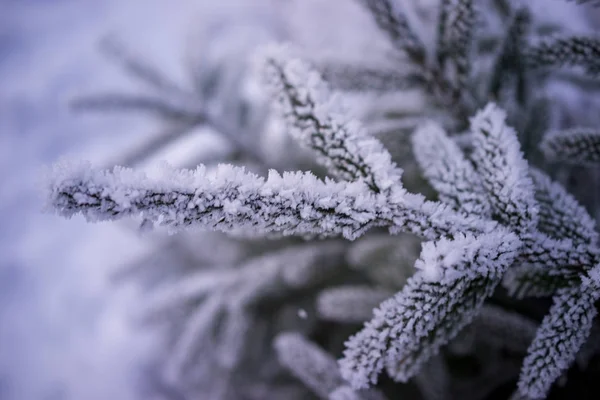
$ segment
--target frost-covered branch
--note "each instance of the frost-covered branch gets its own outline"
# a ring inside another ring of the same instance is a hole
[[[494,68],[490,78],[489,91],[494,97],[499,98],[506,87],[511,84],[516,86],[518,98],[523,101],[526,95],[524,81],[525,67],[522,54],[523,50],[526,46],[526,35],[531,22],[531,18],[528,8],[522,7],[515,11],[504,39],[502,47],[495,61]]]
[[[363,179],[374,192],[382,192],[399,185],[402,171],[392,162],[391,156],[378,140],[368,135],[359,122],[351,118],[342,100],[333,95],[329,88],[316,71],[310,69],[306,63],[286,53],[285,49],[277,48],[266,55],[266,68],[265,75],[280,111],[284,116],[292,135],[302,144],[314,150],[326,166],[336,175],[348,181]]]
[[[538,217],[539,219],[537,228],[542,232],[559,239],[572,239],[575,244],[581,243],[592,244],[596,243],[598,239],[598,234],[595,229],[595,222],[584,208],[578,203],[576,199],[565,190],[563,186],[553,181],[542,171],[531,167],[530,174],[535,186],[535,198],[538,204]]]
[[[478,175],[470,161],[465,158],[463,153],[457,144],[448,136],[441,126],[430,121],[417,129],[412,138],[413,151],[424,175],[436,190],[441,201],[450,205],[455,209],[469,214],[490,216],[490,207],[486,193],[481,183]]]
[[[494,228],[495,223],[457,214],[439,204],[425,201],[422,197],[401,191],[388,196],[371,192],[363,182],[338,183],[320,180],[310,173],[285,173],[281,175],[272,170],[266,180],[237,167],[221,165],[211,172],[200,166],[196,171],[164,169],[162,176],[152,180],[143,173],[118,167],[111,171],[97,171],[90,169],[89,165],[68,166],[57,164],[50,173],[48,192],[50,207],[61,215],[69,217],[80,212],[90,221],[111,220],[140,215],[146,219],[173,229],[195,226],[227,232],[247,230],[295,235],[343,236],[348,239],[355,239],[373,226],[387,226],[392,233],[411,232],[426,237],[436,237],[462,232],[486,232]]]
[[[557,66],[578,66],[583,68],[588,73],[592,75],[596,75],[600,73],[600,40],[594,38],[583,36],[574,36],[572,37],[555,38],[540,43],[525,50],[526,61],[529,68],[543,68]]]
[[[544,297],[551,296],[559,290],[563,288],[573,287],[580,284],[579,271],[570,270],[572,271],[557,270],[553,268],[549,268],[545,265],[523,265],[511,267],[504,276],[503,285],[507,290],[510,295],[518,299],[529,297]]]
[[[438,52],[445,54],[445,57],[438,56],[438,58],[446,61],[450,61],[454,70],[457,89],[460,91],[466,89],[471,69],[471,47],[473,38],[475,23],[475,12],[472,0],[451,0],[443,2],[442,8],[444,21],[442,23],[444,27],[439,30],[440,36],[438,42]]]
[[[380,29],[387,34],[392,44],[399,50],[404,52],[417,64],[423,64],[426,54],[426,50],[423,44],[416,34],[412,30],[405,14],[396,10],[391,0],[358,0],[370,11]]]
[[[478,112],[471,120],[471,130],[473,134],[474,150],[471,157],[487,193],[493,216],[510,228],[518,232],[524,232],[528,231],[537,224],[537,206],[535,200],[533,183],[528,174],[528,164],[523,157],[517,137],[516,132],[506,124],[506,113],[493,104],[488,104],[483,110]]]
[[[388,68],[384,69],[367,66],[362,66],[328,63],[321,63],[317,67],[324,79],[333,89],[345,91],[372,92],[392,92],[416,88],[422,88],[425,84],[425,79],[422,74],[412,71],[404,73]]]
[[[551,161],[559,161],[579,165],[597,165],[600,161],[600,130],[592,128],[573,128],[568,130],[551,132],[544,137],[540,147],[547,159]]]
[[[534,340],[528,350],[519,381],[519,391],[530,398],[535,399],[544,399],[552,384],[570,365],[575,359],[577,353],[588,337],[592,326],[592,322],[597,312],[594,304],[600,294],[598,283],[598,268],[596,267],[594,272],[595,276],[588,282],[584,281],[581,286],[559,290],[554,299],[554,303],[549,312],[542,322]]]
[[[396,296],[384,302],[374,312],[374,318],[366,324],[364,328],[347,342],[344,357],[340,362],[342,374],[355,388],[363,388],[376,383],[379,374],[384,367],[395,380],[406,381],[417,373],[422,364],[439,351],[440,346],[444,345],[473,319],[475,312],[492,292],[504,271],[513,263],[521,243],[513,233],[496,233],[476,238],[465,236],[454,241],[443,240],[436,244],[424,246],[421,259],[417,261],[416,267],[420,270]]]

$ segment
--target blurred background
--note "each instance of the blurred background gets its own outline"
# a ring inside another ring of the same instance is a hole
[[[92,93],[140,92],[145,80],[132,78],[125,47],[184,88],[198,84],[196,93],[210,93],[211,68],[228,76],[220,80],[223,95],[238,100],[233,114],[220,110],[221,115],[244,115],[246,104],[259,105],[261,94],[239,79],[246,71],[237,70],[257,44],[292,38],[309,49],[326,52],[334,48],[351,59],[376,51],[369,31],[356,32],[357,9],[339,10],[339,2],[266,0],[260,1],[231,0],[215,2],[196,0],[51,0],[1,0],[0,5],[0,400],[132,399],[145,398],[178,398],[176,393],[160,397],[149,372],[155,361],[159,340],[154,330],[141,329],[134,319],[141,283],[133,278],[114,285],[121,271],[135,269],[174,244],[164,231],[146,235],[130,223],[87,224],[80,218],[65,220],[43,212],[42,180],[44,168],[62,157],[90,160],[94,165],[153,165],[164,159],[177,166],[191,166],[206,159],[234,157],[241,147],[182,117],[167,116],[168,125],[142,114],[116,113],[110,116],[72,112],[76,109],[129,107],[119,96],[92,103],[73,101]],[[228,121],[229,126],[253,126],[246,135],[270,130],[259,123]],[[267,145],[262,154],[275,167],[284,154],[269,154]],[[181,261],[166,257],[158,268],[168,268]],[[260,110],[251,110],[249,118],[261,121]],[[559,18],[560,10],[553,16],[553,7],[545,7],[550,18]],[[174,103],[182,99],[181,93],[173,96]],[[591,16],[591,24],[598,24],[597,17]]]
[[[194,43],[206,44],[207,35],[228,31],[222,25],[236,27],[253,26],[269,28],[269,1],[259,6],[239,1],[212,2],[185,0],[166,1],[156,0],[102,1],[84,0],[20,1],[4,0],[0,5],[0,399],[140,399],[142,372],[152,351],[153,337],[133,325],[129,317],[135,285],[114,285],[109,278],[113,272],[151,251],[151,244],[132,229],[125,229],[117,224],[87,224],[80,217],[68,221],[43,212],[42,184],[43,168],[63,156],[89,160],[98,165],[111,165],[158,134],[156,122],[144,116],[81,116],[73,114],[69,103],[79,95],[107,89],[122,91],[135,90],[136,82],[102,54],[99,45],[106,37],[116,37],[149,60],[173,80],[182,80],[185,75],[185,62],[200,54],[192,54]],[[217,34],[210,40],[220,41]]]

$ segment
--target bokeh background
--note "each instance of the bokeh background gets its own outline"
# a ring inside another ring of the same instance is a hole
[[[112,285],[110,278],[115,269],[151,251],[149,243],[134,230],[113,224],[87,224],[81,219],[65,220],[43,212],[42,179],[44,167],[64,156],[89,160],[98,165],[110,164],[155,133],[154,121],[143,117],[75,116],[69,108],[69,101],[78,95],[108,88],[122,90],[133,89],[134,82],[104,58],[98,50],[98,43],[107,36],[116,36],[176,80],[184,76],[183,63],[195,44],[223,26],[268,25],[268,0],[261,5],[249,5],[239,1],[212,2],[184,0],[167,1],[155,0],[80,0],[22,1],[2,0],[0,8],[0,400],[121,399],[143,398],[143,368],[152,352],[153,336],[136,328],[129,316],[136,286]]]

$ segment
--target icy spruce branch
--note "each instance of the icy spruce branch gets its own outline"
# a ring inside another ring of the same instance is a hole
[[[515,260],[520,243],[515,234],[499,232],[477,238],[466,236],[453,241],[443,240],[423,248],[422,257],[415,265],[420,270],[397,295],[381,304],[374,312],[374,318],[357,334],[349,339],[340,366],[343,376],[357,388],[367,387],[375,383],[380,372],[385,368],[390,376],[397,380],[404,381],[415,375],[425,361],[438,352],[439,348],[471,321],[476,311],[493,291],[503,273]]]
[[[392,162],[391,156],[381,143],[369,135],[358,121],[351,119],[342,101],[332,94],[326,82],[304,62],[279,48],[273,49],[265,54],[265,79],[271,91],[278,110],[283,116],[291,129],[291,133],[297,141],[315,151],[325,165],[336,175],[348,181],[365,180],[370,188],[376,192],[382,192],[399,185],[402,171]]]
[[[510,87],[510,85],[515,85],[518,99],[522,101],[526,98],[525,71],[525,67],[522,54],[523,50],[526,46],[526,35],[531,22],[531,17],[528,9],[524,7],[516,10],[513,15],[507,32],[503,41],[502,47],[495,61],[494,67],[490,78],[489,89],[489,93],[496,98],[500,97],[503,91]]]
[[[474,5],[472,0],[451,0],[449,1],[444,1],[442,7],[443,26],[440,30],[440,36],[438,42],[438,50],[443,56],[438,55],[438,60],[443,60],[447,63],[450,62],[454,70],[456,85],[459,91],[466,90],[471,68],[471,54],[470,56],[475,24],[475,12]]]
[[[574,287],[580,283],[578,271],[570,270],[572,271],[555,270],[544,265],[526,265],[514,266],[508,270],[503,279],[503,285],[507,290],[510,295],[518,299],[529,297],[550,297],[560,289]]]
[[[453,212],[447,205],[425,200],[423,196],[406,192],[400,182],[401,170],[394,165],[389,154],[378,141],[368,135],[357,121],[350,121],[344,108],[337,105],[320,77],[299,60],[276,54],[265,59],[272,88],[280,90],[277,102],[296,138],[320,153],[325,164],[351,182],[321,181],[309,173],[286,173],[282,176],[272,170],[266,180],[236,167],[222,165],[210,172],[201,166],[195,171],[164,170],[162,177],[151,179],[143,174],[120,168],[109,171],[93,171],[88,166],[72,167],[56,166],[50,174],[49,196],[51,205],[58,213],[67,216],[80,212],[89,220],[110,220],[136,215],[172,228],[195,226],[227,232],[250,229],[264,233],[274,232],[286,234],[331,236],[340,235],[352,240],[373,226],[386,226],[392,233],[410,232],[429,239],[461,233],[484,233],[494,228],[495,222]]]
[[[403,12],[395,10],[394,3],[390,0],[357,0],[365,6],[371,13],[377,24],[382,31],[387,34],[392,44],[399,50],[406,53],[412,61],[418,64],[423,64],[426,56],[426,49],[421,41],[411,28],[406,16]]]
[[[441,201],[450,205],[455,209],[473,215],[480,215],[486,217],[491,215],[490,206],[479,176],[470,161],[466,159],[458,145],[446,133],[441,126],[433,122],[429,122],[420,126],[412,136],[414,153],[428,181],[436,190]]]
[[[433,355],[478,313],[483,302],[491,293],[506,272],[524,263],[539,275],[521,274],[506,283],[522,295],[543,292],[551,296],[562,287],[571,288],[580,286],[584,280],[581,276],[600,262],[589,215],[547,179],[531,171],[520,150],[516,132],[505,123],[506,114],[493,105],[488,105],[471,119],[472,150],[468,161],[440,127],[434,124],[427,124],[415,133],[413,143],[417,157],[426,175],[440,192],[440,199],[455,206],[466,176],[477,176],[471,182],[482,202],[487,202],[491,214],[500,224],[493,233],[474,237],[468,235],[424,243],[420,259],[415,264],[418,272],[394,298],[382,303],[364,329],[350,339],[340,365],[343,376],[356,387],[366,387],[376,382],[383,367],[393,379],[404,381],[415,375],[423,363]],[[572,219],[561,234],[575,237],[581,243],[575,246],[571,237],[553,238],[539,231],[537,227],[550,224],[549,220],[568,213]],[[571,356],[569,352],[557,364],[562,372],[569,365]],[[435,147],[440,156],[433,161],[430,147]],[[536,186],[543,201],[541,205],[536,200]],[[543,382],[547,390],[553,380],[547,380]],[[549,198],[549,192],[554,192],[558,198]],[[445,178],[456,186],[445,185]],[[541,376],[546,376],[543,370],[537,370]],[[536,175],[536,184],[530,174]]]
[[[165,74],[157,68],[150,62],[131,52],[132,51],[119,40],[113,37],[108,37],[101,40],[100,47],[104,54],[114,60],[133,78],[160,92],[181,94],[186,92],[178,85],[174,82]]]
[[[540,146],[540,148],[548,160],[553,161],[565,162],[578,165],[597,165],[600,161],[600,130],[592,128],[573,128],[567,130],[551,132],[545,136]],[[600,58],[600,52],[598,57]]]
[[[590,271],[590,277],[584,277],[582,285],[571,288],[559,290],[554,297],[554,303],[549,312],[543,320],[525,358],[519,381],[519,389],[521,393],[532,399],[544,399],[551,385],[575,359],[577,353],[589,336],[594,318],[597,312],[594,304],[600,295],[599,276],[599,268],[597,267]]]
[[[492,209],[492,215],[505,225],[520,233],[531,230],[537,223],[537,206],[535,201],[533,184],[528,174],[528,166],[522,154],[516,133],[512,128],[506,125],[506,113],[490,103],[483,111],[476,114],[471,120],[471,130],[473,134],[474,150],[471,156],[476,169],[481,178],[482,185],[488,194],[488,200]]]
[[[528,67],[533,69],[557,66],[564,66],[581,67],[588,73],[592,75],[596,75],[600,74],[600,40],[593,38],[582,36],[558,38],[544,41],[525,50],[525,59]]]
[[[389,195],[372,193],[363,182],[340,183],[320,180],[310,173],[291,172],[280,175],[272,170],[266,180],[239,168],[221,164],[212,172],[201,166],[196,171],[164,169],[162,177],[152,179],[142,173],[120,167],[107,171],[97,171],[84,164],[79,166],[56,164],[50,174],[51,178],[48,190],[50,205],[58,214],[68,217],[81,212],[89,221],[114,220],[131,216],[139,216],[175,230],[187,227],[198,227],[226,232],[247,231],[296,235],[342,236],[354,240],[371,227],[380,226],[388,227],[392,233],[404,231],[430,238],[467,232],[480,233],[493,229],[495,223],[458,215],[440,204],[425,201],[421,196],[412,195],[403,191]]]
[[[319,63],[317,67],[322,76],[331,86],[334,89],[352,92],[393,92],[416,88],[422,88],[426,83],[424,76],[417,72],[411,72],[401,73],[390,68],[384,69],[367,66],[362,66],[328,63]]]
[[[540,170],[535,168],[530,168],[530,174],[535,186],[535,197],[538,204],[538,228],[541,232],[558,239],[570,239],[576,244],[595,244],[598,240],[595,223],[583,206],[580,205],[574,197],[565,190],[563,186],[551,180],[550,177]]]

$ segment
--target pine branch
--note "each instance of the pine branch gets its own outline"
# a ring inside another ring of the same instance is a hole
[[[531,22],[531,18],[528,8],[522,7],[517,10],[513,15],[501,49],[494,64],[494,68],[490,78],[489,93],[496,98],[499,98],[502,92],[508,84],[514,84],[516,89],[516,94],[520,104],[524,104],[527,95],[525,82],[525,66],[523,60],[522,49],[526,48],[526,36]]]
[[[125,113],[138,112],[145,112],[170,121],[183,122],[204,123],[204,118],[203,109],[192,107],[186,103],[174,102],[169,99],[162,97],[130,94],[114,93],[104,93],[91,95],[80,97],[71,101],[70,106],[74,111],[97,112],[121,112]]]
[[[525,57],[528,68],[534,69],[552,67],[570,66],[574,67],[579,66],[583,68],[588,74],[595,75],[600,74],[600,40],[593,38],[582,36],[575,36],[571,37],[555,38],[530,47],[525,50]]]
[[[117,167],[111,171],[94,171],[87,165],[58,165],[50,173],[48,191],[49,207],[66,218],[80,212],[89,221],[114,220],[125,217],[141,215],[146,219],[174,230],[193,226],[225,232],[247,231],[291,235],[343,236],[348,239],[355,239],[373,226],[387,226],[391,233],[408,232],[431,238],[462,232],[488,232],[495,226],[493,222],[456,214],[440,204],[426,201],[421,197],[402,191],[389,196],[373,193],[363,182],[339,183],[320,180],[310,173],[286,173],[282,176],[272,170],[266,180],[237,167],[221,165],[209,173],[203,165],[194,171],[165,169],[160,177],[151,180],[143,173]]]
[[[436,57],[439,68],[443,70],[449,55],[448,42],[449,32],[448,34],[449,26],[449,16],[452,10],[453,0],[440,0],[439,11],[437,24],[436,49]]]
[[[554,298],[554,303],[549,312],[543,320],[534,340],[528,350],[528,356],[525,358],[518,385],[520,393],[533,399],[540,399],[545,398],[552,384],[571,364],[575,360],[577,352],[590,334],[593,319],[597,312],[594,304],[600,293],[596,280],[593,285],[585,282],[581,285],[573,288],[560,290]]]
[[[442,59],[443,65],[450,61],[455,73],[456,87],[458,97],[468,86],[468,81],[470,77],[472,60],[471,53],[471,49],[475,25],[475,10],[472,0],[449,0],[442,3],[442,12],[441,14],[444,19],[440,28],[438,42],[438,60]]]
[[[580,284],[579,271],[566,271],[556,270],[543,265],[536,266],[528,265],[510,267],[503,278],[503,285],[507,290],[510,296],[520,299],[528,297],[547,297],[552,295],[561,289],[574,287]]]
[[[565,130],[552,132],[546,135],[540,145],[540,148],[548,160],[555,161],[565,162],[578,165],[589,165],[593,166],[600,163],[600,130],[591,128],[578,127]]]
[[[255,258],[239,267],[200,272],[193,276],[160,288],[144,303],[146,319],[154,314],[170,313],[183,307],[194,306],[194,310],[186,322],[167,360],[166,373],[170,380],[176,380],[191,364],[211,366],[213,362],[226,371],[232,371],[239,366],[250,339],[257,337],[255,330],[259,316],[256,311],[257,306],[268,302],[281,301],[304,290],[318,286],[339,273],[342,266],[345,247],[341,242],[328,241],[290,247]]]
[[[421,41],[411,28],[406,16],[401,12],[395,11],[391,0],[358,0],[370,11],[379,28],[387,34],[392,44],[399,50],[406,53],[415,64],[420,65],[424,65],[426,54],[426,49]]]
[[[557,240],[538,232],[521,236],[524,245],[519,258],[520,262],[536,265],[541,265],[563,272],[568,273],[572,271],[581,271],[592,267],[600,262],[600,249],[595,246],[590,246],[583,244],[574,245],[573,241],[570,239]]]
[[[185,92],[175,82],[171,81],[168,77],[149,62],[137,55],[133,55],[130,50],[121,42],[114,38],[108,37],[101,40],[100,47],[104,54],[114,60],[132,77],[146,84],[151,88],[163,93],[176,93],[181,94]]]
[[[537,223],[537,206],[535,201],[533,184],[528,172],[528,165],[521,152],[515,131],[506,125],[506,113],[493,104],[488,104],[483,110],[478,112],[471,120],[471,130],[473,134],[474,150],[471,156],[476,170],[480,175],[483,186],[488,194],[493,216],[505,225],[519,233],[530,231]]]
[[[412,143],[413,151],[424,175],[437,192],[440,200],[458,211],[473,215],[480,215],[489,217],[491,212],[489,203],[479,177],[472,164],[464,156],[460,148],[446,133],[438,124],[432,122],[421,125],[412,136]]]
[[[538,214],[539,222],[537,227],[541,232],[559,239],[572,239],[575,244],[596,244],[598,239],[598,234],[595,229],[595,222],[584,208],[578,203],[576,199],[565,190],[563,186],[553,181],[542,171],[531,167],[530,174],[535,186],[535,198],[537,202],[539,211]]]
[[[385,365],[390,376],[399,381],[406,381],[417,373],[422,364],[433,355],[473,319],[475,312],[492,292],[506,268],[511,265],[517,254],[520,243],[514,234],[498,232],[476,238],[467,236],[451,241],[443,240],[434,245],[424,246],[421,259],[414,265],[420,270],[396,296],[384,302],[374,312],[374,318],[357,334],[348,340],[340,365],[342,376],[356,388],[364,388],[377,382],[377,377]]]
[[[415,72],[401,73],[392,69],[381,69],[373,67],[326,63],[318,65],[318,70],[333,89],[345,91],[354,91],[393,92],[417,88],[422,88],[426,82],[422,74]]]
[[[578,4],[588,4],[594,7],[600,7],[600,0],[566,0],[568,1],[575,2]]]
[[[321,157],[321,161],[337,176],[350,181],[363,178],[372,190],[379,193],[399,184],[402,171],[392,162],[390,155],[378,141],[367,134],[358,121],[351,119],[342,101],[332,95],[327,85],[316,72],[311,70],[305,63],[286,54],[283,49],[276,49],[266,56],[266,76],[273,95],[293,135],[299,142],[312,149]]]
[[[244,301],[244,308],[260,300],[277,298],[282,294],[318,286],[339,272],[344,263],[345,249],[343,242],[333,241],[310,242],[303,245],[292,246],[251,259],[237,267],[219,266],[188,275],[182,280],[164,285],[156,289],[149,298],[143,302],[147,313],[153,313],[172,309],[191,302],[198,302],[208,295],[233,289],[239,293],[228,296],[233,301]],[[249,293],[241,297],[244,292]]]

